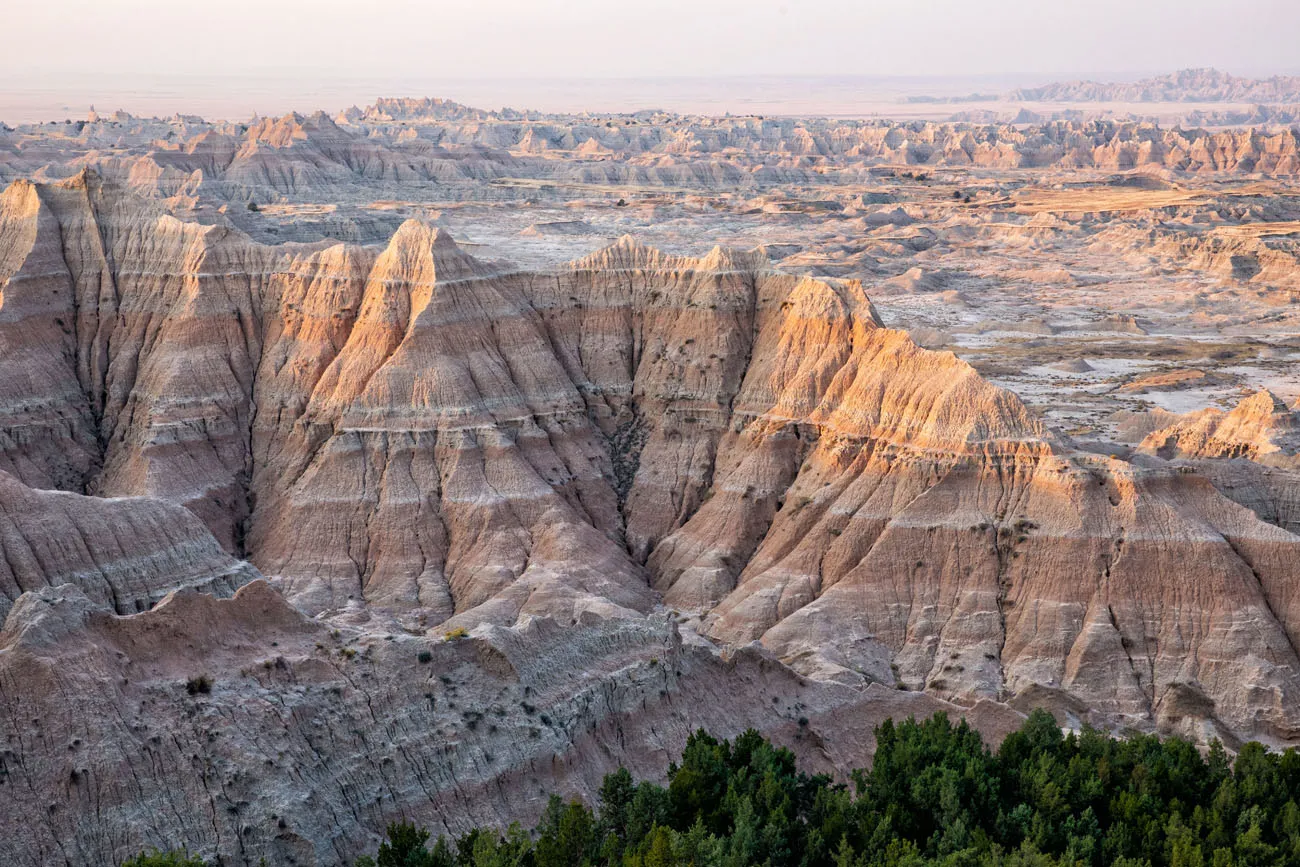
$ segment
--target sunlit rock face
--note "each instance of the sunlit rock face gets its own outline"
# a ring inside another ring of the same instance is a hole
[[[226,228],[183,223],[84,174],[55,186],[14,185],[5,195],[4,383],[3,467],[23,483],[113,497],[146,496],[186,506],[231,554],[249,559],[300,609],[313,614],[364,602],[421,626],[515,625],[521,617],[638,617],[661,603],[699,618],[701,630],[726,645],[759,641],[802,672],[853,682],[903,683],[949,697],[1008,699],[1031,685],[1058,689],[1129,719],[1155,719],[1171,685],[1196,684],[1231,728],[1289,734],[1296,624],[1287,571],[1298,540],[1221,496],[1200,477],[1075,453],[1008,392],[990,385],[953,354],[930,352],[882,324],[858,283],[800,278],[772,270],[760,255],[717,249],[699,260],[666,255],[628,239],[550,272],[526,272],[470,257],[444,231],[408,220],[382,250],[333,245],[263,247]],[[1264,453],[1287,413],[1258,396],[1223,418],[1204,418],[1150,435],[1194,455]]]
[[[109,860],[180,836],[206,852],[333,865],[353,856],[389,816],[414,815],[452,827],[525,815],[543,787],[587,795],[619,760],[657,768],[696,724],[729,734],[754,724],[838,771],[869,757],[866,720],[951,708],[996,733],[1022,708],[1047,704],[1071,719],[1210,737],[1297,738],[1300,537],[1290,531],[1293,415],[1269,395],[1255,395],[1230,412],[1166,417],[1130,461],[1083,450],[952,353],[927,350],[883,323],[861,282],[788,275],[755,253],[718,248],[699,258],[668,255],[627,237],[565,265],[530,270],[471,256],[430,221],[405,220],[383,245],[257,243],[228,224],[188,222],[88,170],[58,183],[15,182],[0,198],[0,594],[8,619],[0,636],[0,690],[17,711],[0,722],[11,744],[33,719],[78,719],[41,744],[23,740],[19,785],[0,785],[0,831],[19,836],[24,862]],[[327,118],[264,123],[237,150],[249,166],[263,153],[336,137]]]

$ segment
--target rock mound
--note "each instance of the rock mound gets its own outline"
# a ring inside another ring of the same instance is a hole
[[[5,472],[0,474],[0,618],[23,593],[47,587],[71,585],[95,603],[125,614],[145,610],[174,589],[189,588],[225,596],[259,575],[255,569],[224,552],[197,518],[182,508],[160,501],[141,498],[106,500],[61,492],[32,490]]]
[[[1242,400],[1229,412],[1210,408],[1178,418],[1174,423],[1151,433],[1142,441],[1141,450],[1168,458],[1246,458],[1257,461],[1293,461],[1300,449],[1300,419],[1279,397],[1264,389]]]

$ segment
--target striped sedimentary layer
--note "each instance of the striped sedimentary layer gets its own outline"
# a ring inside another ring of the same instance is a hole
[[[534,614],[561,622],[637,617],[663,602],[729,646],[758,641],[799,671],[826,680],[924,689],[946,698],[1049,701],[1116,720],[1191,732],[1294,737],[1300,612],[1293,590],[1300,538],[1221,495],[1203,475],[1155,462],[1146,466],[1072,452],[1019,403],[951,354],[926,351],[880,322],[859,283],[800,278],[772,270],[760,255],[719,249],[699,259],[670,256],[626,240],[559,269],[528,273],[466,256],[444,232],[410,221],[380,251],[341,244],[261,246],[226,228],[183,223],[84,174],[59,185],[12,185],[0,206],[0,467],[28,485],[113,497],[140,494],[187,507],[233,556],[249,558],[299,608],[313,614],[365,604],[419,627],[515,626]]]

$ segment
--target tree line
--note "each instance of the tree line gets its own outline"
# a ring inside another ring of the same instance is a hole
[[[1270,752],[1252,741],[1232,759],[1217,741],[1204,754],[1186,740],[1145,735],[1116,738],[1093,729],[1064,733],[1049,713],[1036,711],[994,751],[964,720],[955,724],[945,715],[880,725],[872,768],[852,772],[849,784],[799,771],[793,754],[750,730],[729,742],[700,731],[690,736],[680,761],[669,766],[666,785],[634,780],[625,768],[605,776],[594,807],[552,796],[536,827],[477,828],[457,838],[437,837],[406,821],[391,824],[376,854],[358,859],[355,867],[928,867],[1244,867],[1300,864],[1300,752]]]

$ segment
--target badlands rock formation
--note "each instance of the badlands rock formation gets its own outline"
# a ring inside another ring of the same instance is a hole
[[[24,593],[54,586],[73,586],[92,603],[123,614],[146,610],[171,590],[182,586],[225,597],[247,581],[260,577],[255,569],[224,552],[199,521],[184,509],[155,499],[98,499],[65,492],[33,490],[6,473],[0,474],[0,618]]]
[[[588,797],[618,762],[650,774],[701,724],[724,736],[754,725],[830,773],[868,760],[874,720],[948,708],[996,736],[1029,707],[1050,706],[1064,722],[1286,744],[1300,739],[1299,485],[1291,401],[1262,392],[1230,410],[1206,408],[1243,384],[1293,388],[1298,209],[1276,176],[1294,171],[1294,133],[1167,131],[1148,126],[1056,123],[1035,129],[640,115],[603,119],[483,112],[440,101],[384,101],[370,110],[229,124],[103,116],[67,129],[21,128],[0,138],[0,174],[20,176],[0,198],[0,840],[15,840],[16,864],[108,864],[147,845],[185,845],[228,863],[344,864],[399,815],[446,829],[532,818],[551,791]],[[922,350],[897,323],[961,354]],[[620,233],[629,228],[691,255],[672,254]],[[701,237],[745,241],[708,250]]]
[[[83,175],[54,187],[15,186],[6,196],[6,236],[25,240],[10,251],[4,309],[16,318],[0,335],[14,349],[3,436],[5,465],[25,484],[112,496],[144,495],[186,505],[233,555],[247,557],[301,609],[314,615],[367,601],[418,627],[518,624],[521,617],[635,617],[663,603],[697,617],[704,632],[730,646],[757,640],[804,673],[856,683],[900,684],[959,699],[1009,699],[1031,688],[1058,690],[1123,721],[1179,723],[1169,696],[1193,690],[1214,710],[1203,717],[1226,733],[1292,738],[1297,685],[1290,566],[1300,540],[1221,496],[1199,477],[1075,453],[1014,398],[950,354],[921,350],[903,333],[883,328],[859,284],[799,278],[772,271],[756,256],[717,249],[701,260],[667,256],[628,239],[549,273],[518,272],[465,255],[444,232],[408,221],[380,254],[344,245],[268,249],[225,229],[180,223]]]
[[[1148,435],[1142,443],[1142,449],[1166,457],[1207,458],[1248,458],[1254,461],[1291,463],[1300,449],[1300,428],[1295,413],[1277,396],[1265,389],[1239,402],[1229,413],[1212,408],[1194,413]]]
[[[599,117],[504,112],[483,116],[415,102],[402,112],[390,107],[345,112],[332,119],[323,113],[256,119],[246,124],[209,123],[193,118],[153,119],[96,117],[73,125],[28,125],[0,138],[0,179],[36,176],[59,179],[86,166],[142,194],[170,200],[175,207],[320,198],[335,205],[359,194],[383,191],[394,199],[409,199],[418,194],[441,201],[515,197],[554,184],[607,185],[675,191],[761,190],[792,184],[828,187],[872,182],[872,170],[887,166],[968,169],[1046,169],[1119,171],[1144,168],[1199,173],[1294,175],[1299,165],[1296,131],[1275,126],[1217,131],[1111,120],[1054,120],[1032,124],[923,122],[904,124],[876,121],[743,117],[718,118],[664,114]]]
[[[1040,87],[1019,89],[1008,95],[1010,100],[1073,102],[1095,101],[1118,102],[1213,102],[1288,103],[1300,102],[1300,77],[1279,75],[1264,79],[1254,79],[1232,75],[1213,68],[1189,68],[1170,74],[1148,78],[1129,83],[1102,83],[1087,81],[1059,82]]]
[[[398,633],[381,637],[369,623],[326,625],[306,618],[260,580],[223,602],[189,590],[171,595],[146,614],[114,617],[68,584],[24,595],[0,633],[0,735],[0,821],[9,865],[114,864],[147,845],[185,845],[228,864],[341,864],[375,848],[386,822],[403,815],[442,832],[462,833],[471,826],[535,818],[552,792],[593,799],[604,774],[624,765],[640,776],[659,774],[698,725],[731,737],[751,726],[793,749],[808,766],[828,772],[861,764],[870,756],[872,728],[887,717],[925,716],[941,710],[964,715],[994,741],[1017,726],[1024,717],[987,703],[966,709],[920,694],[810,682],[755,650],[740,650],[725,662],[708,648],[686,642],[667,618],[592,620],[568,628],[543,618],[512,629],[481,627],[470,638],[448,641]],[[210,675],[208,692],[185,686]]]
[[[1297,413],[1267,389],[1242,400],[1229,412],[1211,408],[1178,417],[1169,425],[1149,434],[1140,445],[1140,451],[1176,461],[1206,477],[1227,497],[1249,508],[1263,519],[1293,533],[1300,532],[1300,429],[1297,423]]]

